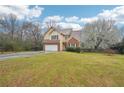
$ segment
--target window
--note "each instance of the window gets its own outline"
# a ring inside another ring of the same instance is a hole
[[[75,44],[71,44],[70,42],[69,46],[72,47],[76,47],[77,46],[75,42]]]
[[[66,34],[65,39],[68,39],[69,37],[69,35],[67,35]]]
[[[58,40],[58,35],[52,35],[51,38],[51,40]]]

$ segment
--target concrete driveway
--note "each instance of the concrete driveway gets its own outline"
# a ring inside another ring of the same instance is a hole
[[[24,57],[29,57],[37,54],[44,53],[43,51],[33,51],[29,52],[20,52],[7,54],[0,54],[0,60],[5,60],[11,58]]]

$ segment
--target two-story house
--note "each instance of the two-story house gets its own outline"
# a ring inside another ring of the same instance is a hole
[[[80,35],[81,31],[72,31],[72,29],[67,29],[59,30],[59,31],[56,29],[51,27],[44,35],[43,45],[44,51],[62,51],[66,49],[66,47],[80,47]]]

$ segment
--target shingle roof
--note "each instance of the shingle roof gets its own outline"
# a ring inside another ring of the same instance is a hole
[[[81,39],[81,31],[72,31],[71,33],[71,37],[73,37],[80,41]]]
[[[70,35],[72,31],[72,29],[62,29],[60,30],[59,31],[59,32],[65,35]]]
[[[70,35],[70,37],[74,37],[76,39],[80,41],[81,39],[81,30],[75,31],[74,31],[71,29],[63,29],[58,31],[62,33],[65,35]]]

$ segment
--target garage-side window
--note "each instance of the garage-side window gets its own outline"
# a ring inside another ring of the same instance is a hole
[[[77,47],[76,42],[75,44],[71,44],[70,42],[69,47]]]
[[[58,40],[58,35],[52,35],[51,38],[51,40]]]

